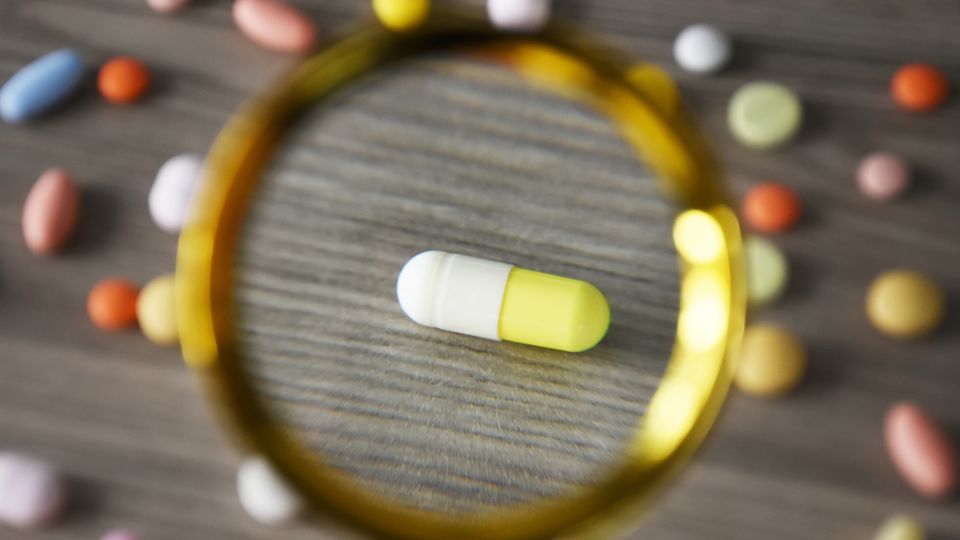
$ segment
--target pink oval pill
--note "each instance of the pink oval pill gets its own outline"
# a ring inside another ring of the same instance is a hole
[[[869,197],[878,200],[889,200],[900,196],[908,187],[910,183],[910,174],[909,165],[900,157],[890,153],[882,152],[875,152],[865,157],[857,169],[857,180],[860,190]]]
[[[957,477],[956,456],[950,441],[941,427],[915,404],[908,402],[896,403],[888,412],[885,421],[885,436],[888,452],[892,461],[904,479],[920,494],[931,499],[943,498],[952,492],[956,485]]]
[[[79,211],[80,202],[79,191],[69,174],[64,169],[54,168],[43,173],[31,189],[24,204],[22,216],[23,235],[29,249],[38,254],[50,254],[56,252],[70,237],[74,231]]]
[[[168,14],[182,10],[191,0],[147,0],[147,4],[156,12]]]
[[[279,0],[236,0],[233,6],[233,17],[237,26],[248,38],[264,47],[281,52],[302,53],[309,51],[315,45],[317,32],[315,26],[309,18],[294,8]]]
[[[31,457],[10,453],[0,453],[0,522],[19,529],[35,529],[51,523],[59,516],[64,500],[64,485],[59,475],[47,464]]]
[[[101,540],[139,540],[139,537],[135,534],[129,531],[125,530],[115,530],[107,533],[101,537]]]

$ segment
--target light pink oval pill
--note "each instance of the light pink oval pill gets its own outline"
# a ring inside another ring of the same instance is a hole
[[[167,14],[174,13],[181,10],[189,4],[190,0],[147,0],[147,3],[154,11]]]
[[[908,164],[900,157],[890,153],[882,152],[877,152],[869,155],[864,158],[858,168],[857,175],[857,180],[860,190],[869,197],[878,200],[889,200],[900,196],[908,187],[910,183],[910,172]]]
[[[888,412],[885,421],[885,436],[888,452],[894,464],[904,479],[920,494],[931,499],[943,498],[952,492],[957,483],[957,469],[955,452],[949,439],[941,427],[915,404],[907,402],[896,403]]]
[[[51,523],[59,516],[64,500],[64,485],[59,475],[47,464],[31,457],[10,453],[0,453],[0,522],[19,529],[35,529]]]
[[[38,254],[50,254],[56,252],[71,236],[74,230],[79,212],[80,200],[78,189],[69,174],[64,169],[54,168],[43,173],[31,189],[24,204],[22,216],[23,235],[29,249]]]
[[[101,537],[101,540],[139,540],[139,537],[135,534],[129,531],[125,530],[115,530],[107,533]]]
[[[313,22],[305,15],[280,0],[236,0],[233,6],[233,15],[236,25],[249,39],[262,46],[279,52],[302,53],[309,51],[315,44],[317,31]]]

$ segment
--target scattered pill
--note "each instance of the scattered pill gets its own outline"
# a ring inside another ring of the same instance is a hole
[[[129,531],[125,530],[114,530],[116,531],[111,531],[102,536],[100,540],[139,540],[139,537],[135,534]]]
[[[735,139],[745,146],[756,149],[770,149],[784,144],[793,138],[800,128],[802,120],[802,106],[800,100],[794,92],[781,84],[770,82],[754,82],[745,85],[738,90],[731,99],[728,110],[728,122],[730,130]]]
[[[59,250],[70,238],[75,230],[80,208],[80,198],[79,191],[69,174],[64,169],[54,168],[48,170],[41,175],[29,192],[24,205],[22,215],[22,226],[24,239],[29,249],[37,254],[52,254]]]
[[[418,26],[424,22],[430,13],[430,0],[372,0],[372,7],[375,15],[386,28],[396,31],[405,31]]]
[[[932,65],[919,63],[912,63],[902,67],[894,74],[891,84],[891,93],[894,100],[900,107],[906,110],[919,112],[932,110],[943,104],[948,96],[948,82],[944,73]]]
[[[174,278],[171,274],[155,278],[141,290],[137,303],[137,319],[144,335],[151,341],[159,345],[175,345],[179,340],[174,301],[175,294],[174,287]]]
[[[86,64],[78,52],[72,49],[59,49],[41,57],[19,70],[0,89],[0,114],[6,122],[21,123],[32,119],[49,110],[71,96],[81,83],[86,72]]]
[[[189,217],[192,201],[199,184],[202,174],[204,161],[201,156],[193,154],[181,154],[167,160],[159,170],[149,193],[148,200],[149,211],[153,220],[162,230],[172,233],[179,233]]]
[[[732,55],[732,44],[729,35],[720,29],[710,24],[696,24],[687,27],[679,33],[674,42],[673,50],[675,60],[680,67],[688,72],[705,74],[717,72],[727,65]]]
[[[594,286],[583,281],[517,268],[509,264],[437,251],[426,251],[410,259],[399,274],[397,288],[399,302],[406,315],[419,324],[489,339],[515,342],[578,353],[594,346],[606,335],[610,317],[609,307],[603,294]]]
[[[316,26],[308,17],[293,7],[280,0],[236,0],[233,6],[233,18],[240,31],[254,42],[266,48],[280,52],[300,54],[307,52],[313,48],[317,40]]]
[[[885,439],[889,455],[897,470],[909,485],[922,496],[932,499],[941,499],[952,493],[957,483],[957,467],[955,450],[944,430],[918,406],[909,402],[900,402],[891,407],[886,416],[885,423]]]
[[[909,516],[901,515],[895,515],[885,520],[873,538],[873,540],[925,540],[925,532],[922,526],[915,520]]]
[[[89,318],[98,328],[108,331],[117,331],[133,326],[137,321],[137,301],[139,293],[138,287],[128,280],[117,278],[109,278],[101,281],[96,284],[87,297],[87,310]]]
[[[302,502],[300,498],[289,485],[274,469],[266,460],[256,457],[244,459],[239,468],[237,475],[237,487],[239,499],[244,510],[255,520],[266,525],[279,525],[290,521],[297,517],[302,509]]]
[[[656,65],[645,63],[640,63],[630,69],[627,75],[627,80],[636,87],[664,113],[671,116],[677,111],[680,100],[679,92],[675,82],[666,71]]]
[[[789,274],[788,266],[786,258],[782,252],[775,244],[768,240],[757,236],[748,236],[744,242],[744,251],[747,268],[747,292],[748,302],[755,307],[773,303],[781,297],[787,285]]]
[[[190,0],[147,0],[147,3],[154,11],[167,14],[174,13],[183,9],[190,3]]]
[[[806,369],[806,357],[804,347],[792,334],[777,326],[764,324],[747,327],[742,340],[739,362],[734,380],[739,389],[749,394],[762,397],[775,397],[785,394],[797,386],[802,379]]]
[[[759,232],[768,233],[777,233],[789,230],[799,221],[802,211],[802,204],[798,196],[789,188],[784,185],[773,182],[763,182],[752,187],[745,195],[742,205],[742,216],[752,229]]]
[[[551,0],[487,0],[487,14],[492,25],[498,29],[510,31],[535,31],[546,25],[551,15]]]
[[[860,190],[869,197],[878,200],[890,200],[898,197],[910,186],[910,169],[906,161],[894,154],[883,152],[875,152],[865,157],[860,164],[857,171],[857,180]]]
[[[127,56],[113,58],[103,65],[98,75],[98,88],[101,94],[107,101],[117,104],[126,104],[140,100],[147,92],[151,83],[150,71],[143,62],[135,58]]]
[[[866,311],[871,322],[880,331],[892,337],[906,339],[921,337],[934,331],[943,318],[945,310],[944,294],[937,284],[922,274],[907,270],[895,270],[884,273],[875,279],[868,290],[866,301]]]
[[[63,507],[65,498],[65,489],[63,480],[53,467],[42,461],[31,457],[12,453],[0,453],[0,523],[19,529],[35,529],[48,525],[57,520]]]

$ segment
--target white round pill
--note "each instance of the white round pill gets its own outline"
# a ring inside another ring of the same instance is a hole
[[[34,458],[12,453],[0,453],[0,523],[19,529],[35,529],[51,523],[59,517],[65,497],[65,486],[60,476],[49,464]]]
[[[487,5],[488,16],[493,26],[501,30],[518,31],[535,31],[547,24],[551,13],[551,0],[488,0]]]
[[[203,157],[193,154],[182,154],[173,157],[164,163],[159,170],[149,193],[149,211],[155,223],[163,230],[174,234],[180,232],[188,218],[193,198],[198,187],[203,168]]]
[[[674,43],[674,56],[677,63],[684,70],[695,73],[714,73],[723,68],[729,61],[732,55],[732,45],[730,37],[723,31],[713,25],[705,24],[695,24],[684,29],[677,37]]]
[[[255,520],[266,525],[280,525],[296,518],[302,509],[302,501],[292,488],[266,460],[260,457],[252,457],[244,460],[239,467],[237,475],[237,487],[239,499],[245,511]]]

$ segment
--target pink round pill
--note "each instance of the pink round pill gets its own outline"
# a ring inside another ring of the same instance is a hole
[[[49,524],[58,518],[64,502],[64,484],[58,473],[48,464],[31,457],[10,453],[0,453],[0,522],[19,529],[35,529]]]
[[[908,402],[896,403],[888,412],[885,421],[885,436],[888,452],[892,461],[901,475],[913,489],[923,496],[932,499],[938,499],[948,496],[957,485],[957,465],[955,452],[949,438],[941,427],[918,406]]]
[[[893,154],[884,152],[875,152],[865,157],[858,168],[857,179],[860,190],[869,197],[878,200],[891,200],[901,195],[908,187],[910,183],[910,172],[909,167],[905,160]]]
[[[107,533],[101,537],[101,540],[139,540],[138,536],[132,532],[125,530],[115,530]]]
[[[147,0],[147,4],[156,12],[170,14],[182,10],[191,0]]]

